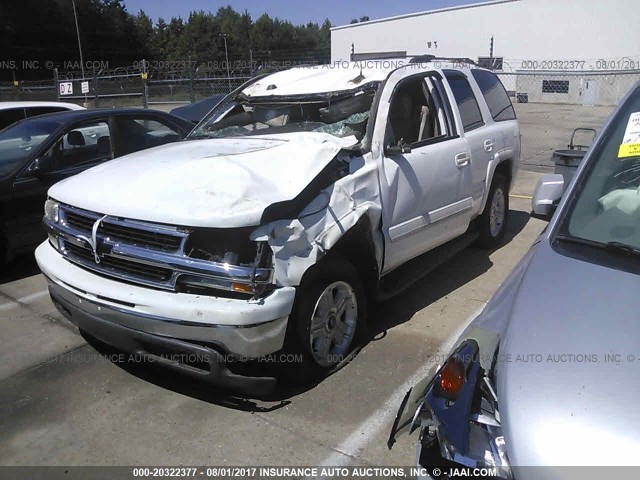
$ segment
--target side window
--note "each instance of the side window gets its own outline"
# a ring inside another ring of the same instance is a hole
[[[147,117],[142,117],[129,116],[125,117],[118,117],[114,119],[119,135],[117,135],[120,147],[116,149],[118,156],[181,140],[181,134],[177,129],[158,120]]]
[[[400,82],[396,87],[392,95],[385,138],[385,145],[390,146],[398,146],[400,142],[409,145],[446,136],[448,132],[448,128],[444,106],[437,88],[437,81],[431,77],[419,76],[414,76]]]
[[[16,122],[25,118],[24,108],[10,108],[12,109],[0,110],[0,130],[1,130]]]
[[[31,117],[51,113],[62,112],[60,111],[65,111],[68,109],[61,107],[28,107],[26,110],[27,117]]]
[[[464,130],[469,131],[484,125],[484,123],[476,98],[466,77],[458,71],[447,71],[445,75],[450,86],[459,109],[462,120]]]
[[[53,170],[63,170],[84,165],[89,165],[112,158],[111,138],[107,121],[95,121],[76,126],[64,133],[49,150],[45,155],[48,164],[52,165]]]
[[[504,87],[496,75],[489,71],[473,69],[472,74],[478,85],[486,101],[492,116],[495,121],[499,121],[512,120],[516,119],[515,111]]]

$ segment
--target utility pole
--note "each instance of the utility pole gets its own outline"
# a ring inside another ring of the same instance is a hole
[[[227,69],[228,78],[229,92],[231,92],[232,91],[230,75],[230,70],[228,54],[227,43],[227,38],[229,35],[225,33],[226,34],[219,34],[218,36],[222,37],[224,40],[225,50],[225,54]]]
[[[72,4],[73,8],[75,22],[77,37],[79,51],[81,68],[82,74],[82,78],[84,81],[85,76],[84,69],[83,57],[79,30],[77,14],[76,9],[75,0],[72,0]]]

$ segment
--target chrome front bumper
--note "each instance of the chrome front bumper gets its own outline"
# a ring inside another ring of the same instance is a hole
[[[229,299],[161,291],[128,284],[102,277],[78,267],[63,258],[49,243],[45,242],[38,247],[35,255],[40,268],[48,280],[52,297],[69,311],[61,310],[73,323],[81,323],[77,318],[88,317],[122,328],[163,338],[210,344],[223,354],[227,354],[239,360],[254,359],[277,352],[283,347],[288,317],[291,311],[295,294],[295,287],[278,288],[266,297],[254,300]]]

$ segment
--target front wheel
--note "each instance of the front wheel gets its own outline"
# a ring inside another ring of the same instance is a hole
[[[329,373],[347,358],[356,342],[364,320],[366,304],[364,290],[357,271],[346,259],[326,258],[308,272],[298,288],[292,312],[290,316],[287,337],[288,350],[299,353],[302,361],[298,365],[299,381],[309,381],[320,375]]]
[[[509,207],[509,199],[508,192],[509,184],[507,178],[501,173],[496,173],[494,176],[485,208],[479,219],[479,226],[480,234],[478,242],[483,248],[495,248],[501,245],[504,239],[506,233]]]

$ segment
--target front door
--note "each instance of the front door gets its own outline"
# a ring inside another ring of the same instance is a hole
[[[112,154],[109,139],[109,129],[106,120],[96,120],[77,125],[61,133],[51,147],[37,159],[37,168],[35,162],[14,179],[10,203],[13,207],[18,244],[24,246],[34,245],[44,239],[44,230],[41,224],[48,188],[60,180],[78,173],[111,158]]]
[[[382,135],[381,170],[381,189],[383,204],[383,228],[386,239],[384,273],[419,255],[460,235],[468,228],[473,203],[471,195],[471,154],[466,139],[457,135],[446,94],[440,75],[434,71],[414,74],[401,70],[391,75],[382,94],[378,118],[385,118],[386,122],[378,121],[374,135]],[[378,131],[383,126],[384,134]]]

